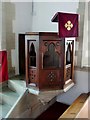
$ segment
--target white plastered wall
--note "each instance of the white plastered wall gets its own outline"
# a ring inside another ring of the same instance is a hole
[[[6,49],[6,40],[5,27],[5,18],[4,5],[1,1],[0,4],[0,50],[2,50]]]
[[[18,60],[18,34],[20,33],[24,33],[28,31],[31,31],[32,27],[32,2],[11,2],[8,0],[8,2],[4,1],[5,2],[0,2],[0,34],[1,32],[0,37],[0,49],[7,49],[8,53],[8,66],[10,70],[14,69],[15,67],[15,74],[19,74],[19,70],[18,65],[19,67]]]
[[[17,2],[13,3],[15,4],[15,20],[13,22],[13,30],[15,33],[15,52],[13,53],[16,53],[15,57],[17,58],[13,59],[15,64],[15,74],[18,74],[19,73],[19,69],[18,65],[19,67],[18,56],[18,34],[21,33],[30,32],[32,28],[32,3],[30,2]]]
[[[71,12],[76,13],[78,6],[78,1],[79,0],[74,0],[77,1],[77,2],[74,2],[72,0],[67,1],[67,3],[65,0],[65,2],[61,0],[58,2],[34,2],[33,11],[33,20],[32,27],[32,31],[38,31],[36,32],[40,31],[38,32],[43,31],[51,31],[58,32],[58,24],[56,23],[51,22],[52,17],[54,16],[56,12]],[[69,2],[71,1],[73,2]]]
[[[2,34],[2,3],[0,1],[0,49],[1,51],[1,46]]]

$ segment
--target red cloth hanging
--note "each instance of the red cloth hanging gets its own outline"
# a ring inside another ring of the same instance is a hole
[[[7,58],[7,51],[0,51],[0,83],[8,80],[8,71]]]
[[[78,37],[78,30],[79,32],[78,27],[78,22],[79,24],[78,20],[78,16],[80,15],[71,13],[65,13],[57,12],[52,19],[52,22],[58,22],[59,37],[61,38],[64,37]]]

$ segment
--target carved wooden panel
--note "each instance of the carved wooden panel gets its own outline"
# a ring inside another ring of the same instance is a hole
[[[70,79],[71,79],[71,67],[67,67],[69,68],[66,68],[66,81]]]
[[[44,40],[42,42],[42,50],[41,48],[42,52],[43,56],[42,55],[43,59],[43,68],[47,68],[47,69],[51,67],[52,68],[60,68],[61,66],[61,58],[62,60],[61,55],[61,50],[60,41],[52,40],[46,40],[48,41]]]
[[[37,79],[37,70],[34,68],[29,68],[29,77],[30,83],[36,83]]]
[[[61,70],[43,70],[41,77],[40,75],[40,80],[43,82],[40,82],[40,88],[48,88],[48,89],[52,88],[56,88],[60,89],[62,86],[62,75],[60,71]]]
[[[68,41],[68,44],[70,41],[71,47],[69,47],[72,53],[71,60],[70,64],[66,64],[66,51],[67,49],[65,45],[66,45],[65,38],[59,38],[57,34],[58,33],[47,33],[41,32],[39,33],[29,33],[29,39],[27,38],[25,42],[25,46],[26,50],[25,52],[26,56],[26,77],[27,85],[33,83],[40,89],[63,89],[64,85],[66,81],[73,78],[73,53],[74,41],[72,45],[72,40]]]

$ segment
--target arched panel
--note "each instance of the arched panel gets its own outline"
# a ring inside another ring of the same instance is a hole
[[[35,47],[33,43],[31,43],[29,55],[30,60],[29,61],[30,64],[28,65],[36,67],[36,56]]]
[[[69,64],[71,64],[72,60],[72,54],[71,47],[71,43],[68,43],[66,54],[66,65]]]
[[[59,66],[60,62],[60,58],[59,55],[55,50],[55,44],[54,43],[50,43],[48,46],[48,51],[46,51],[43,57],[43,68],[51,68],[49,67],[54,68],[59,68],[60,64]]]

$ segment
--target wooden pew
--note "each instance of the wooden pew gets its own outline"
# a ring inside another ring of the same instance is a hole
[[[80,111],[83,106],[89,95],[89,94],[84,93],[80,95],[72,104],[59,118],[58,120],[62,120],[60,119],[64,118],[62,119],[67,118],[72,118],[69,120],[74,120],[75,119],[77,115]]]

